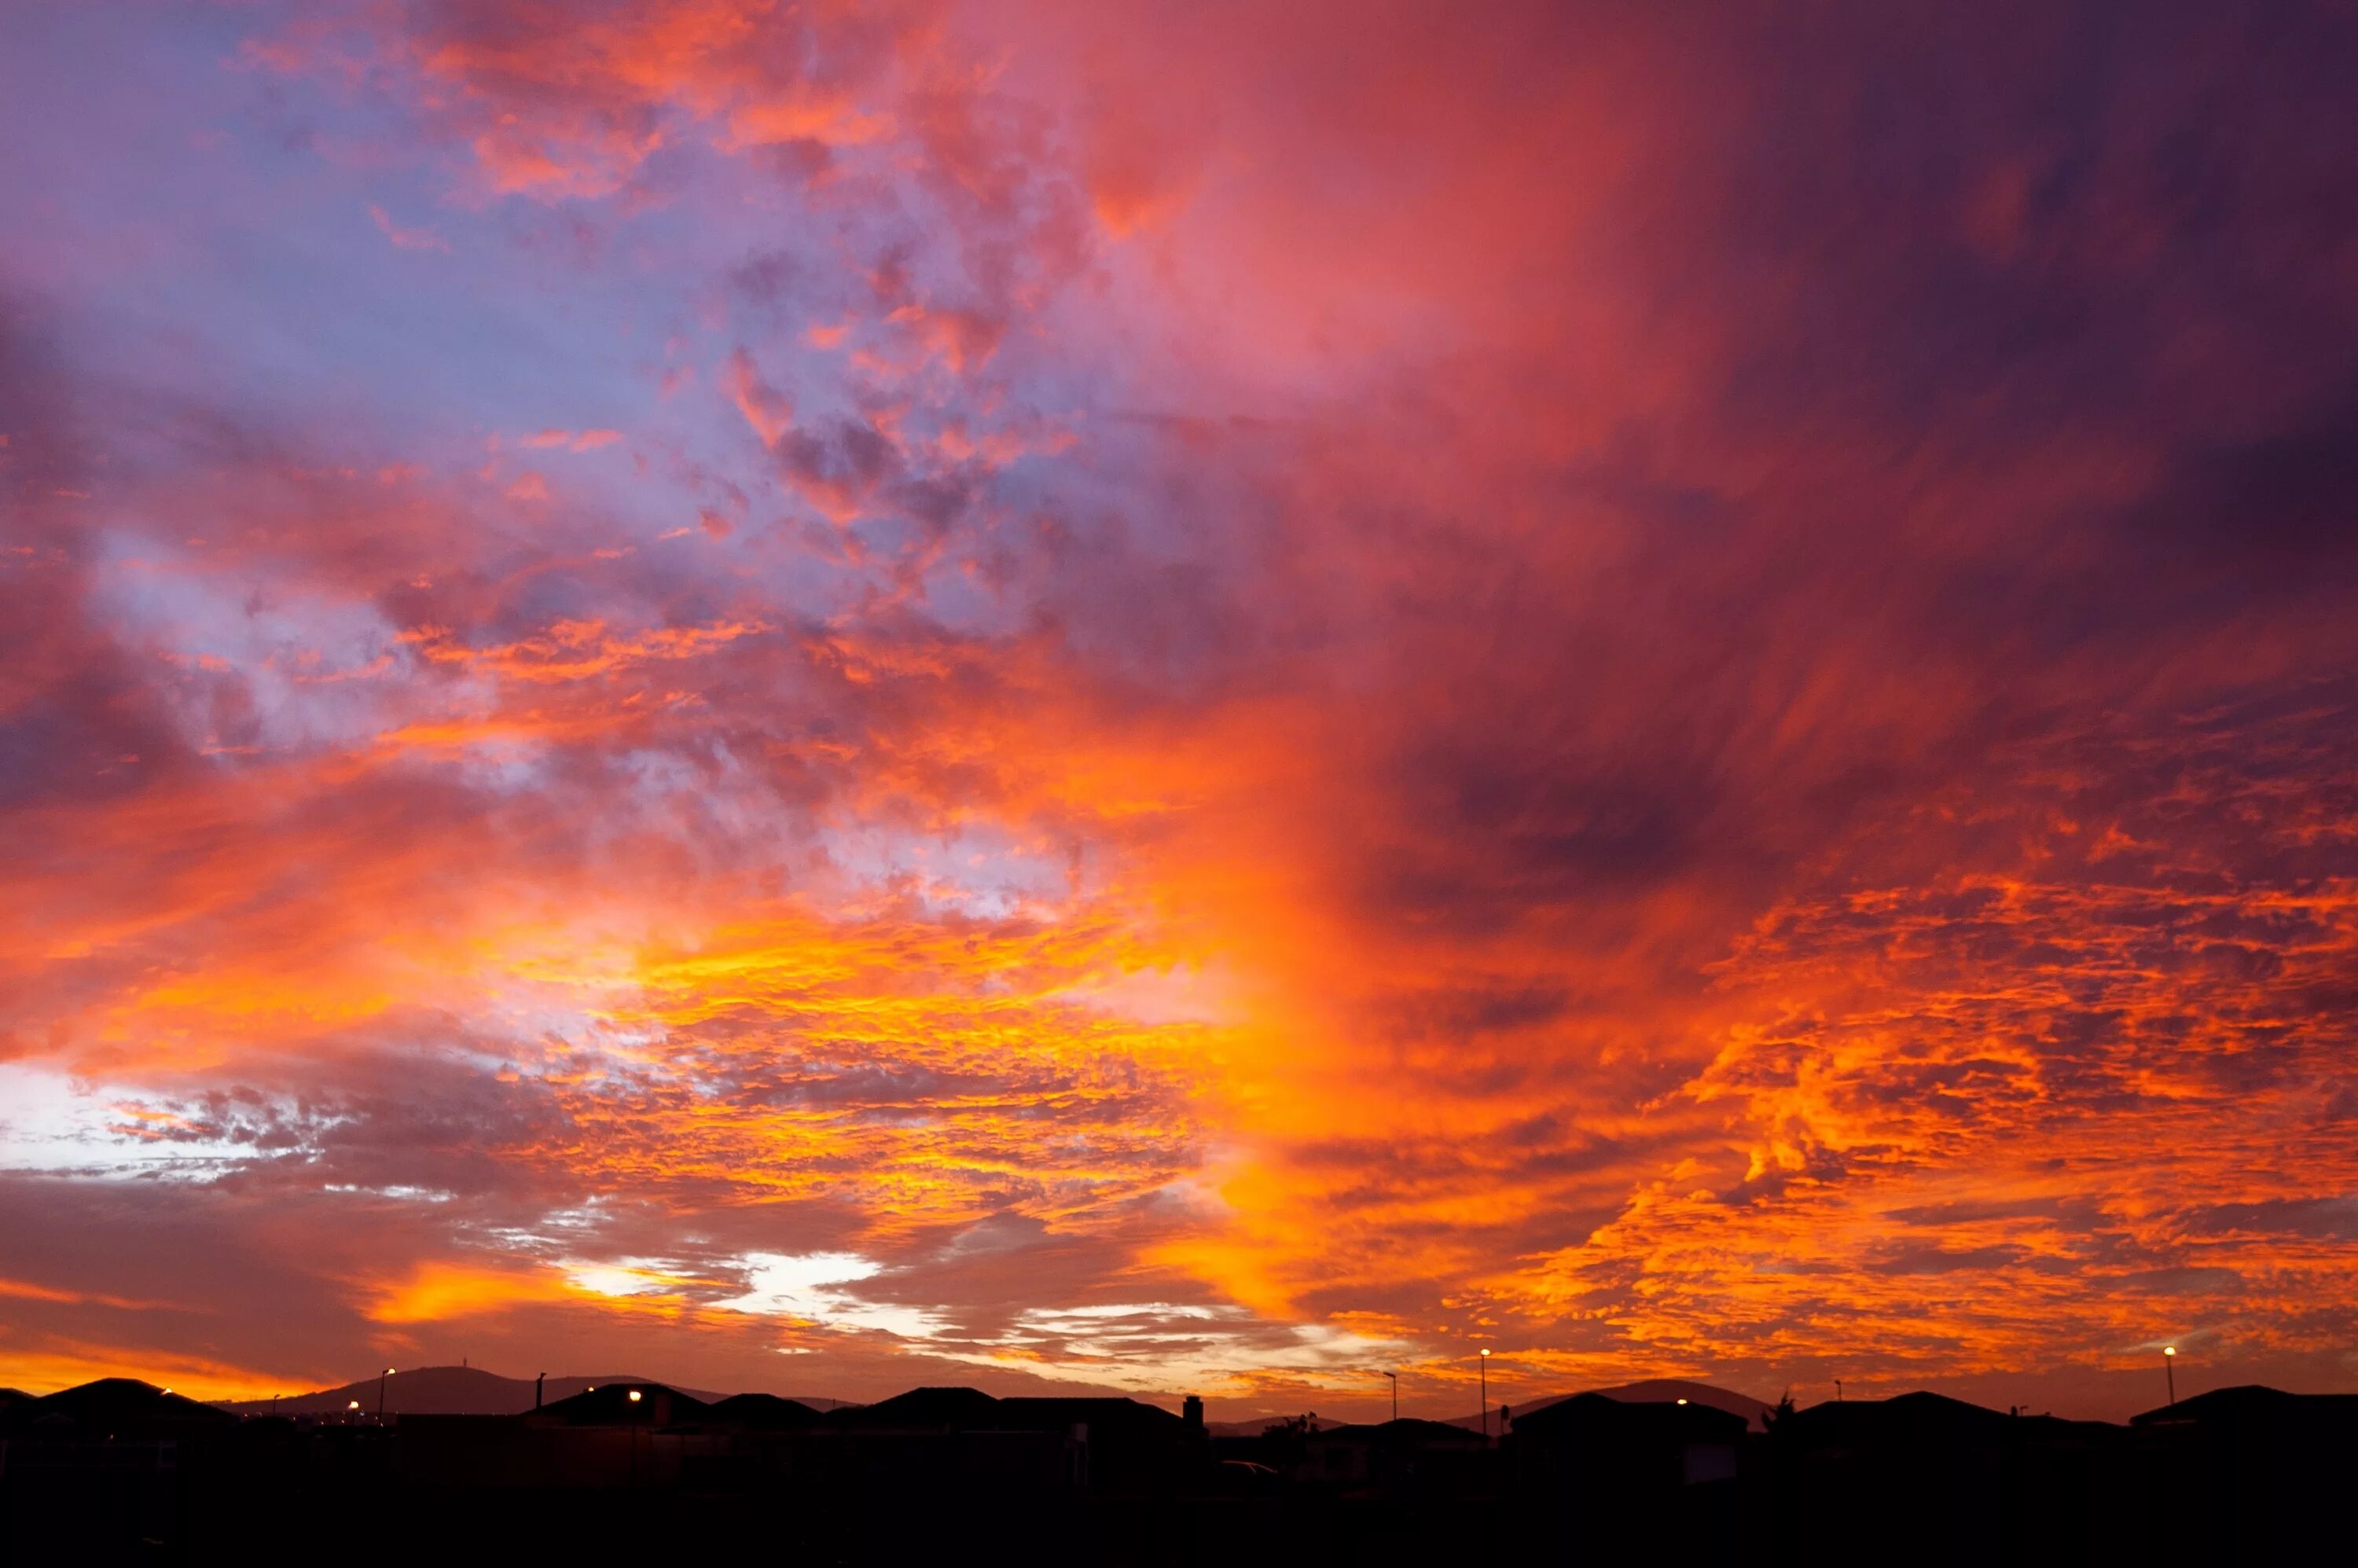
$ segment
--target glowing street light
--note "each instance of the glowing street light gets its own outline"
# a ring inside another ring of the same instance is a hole
[[[384,1416],[386,1380],[395,1374],[395,1368],[389,1367],[384,1370],[380,1379],[380,1395],[377,1411],[377,1418],[381,1423]]]
[[[1482,1433],[1487,1441],[1489,1435],[1488,1425],[1488,1410],[1487,1395],[1487,1368],[1493,1351],[1486,1346],[1479,1349],[1479,1357],[1482,1417]]]
[[[629,1401],[635,1404],[641,1401],[643,1398],[642,1391],[637,1390],[630,1390],[627,1395]]]
[[[2174,1380],[2174,1359],[2177,1354],[2177,1348],[2173,1344],[2163,1347],[2162,1353],[2165,1358],[2165,1367],[2169,1405],[2175,1406]]]

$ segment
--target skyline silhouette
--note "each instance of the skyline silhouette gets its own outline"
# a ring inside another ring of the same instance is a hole
[[[1301,1563],[1422,1562],[1452,1549],[1716,1562],[1738,1548],[1770,1563],[1833,1561],[2085,1562],[2103,1556],[2165,1563],[2316,1561],[2347,1528],[2339,1487],[2358,1451],[2358,1396],[2310,1396],[2254,1387],[2215,1390],[2115,1424],[1994,1411],[1926,1392],[1747,1411],[1673,1393],[1641,1400],[1587,1391],[1498,1412],[1496,1431],[1406,1417],[1336,1423],[1307,1412],[1237,1433],[1207,1424],[1195,1398],[1175,1411],[1126,1397],[995,1398],[968,1387],[923,1387],[832,1411],[761,1393],[705,1398],[642,1379],[605,1383],[510,1414],[345,1411],[237,1415],[138,1380],[111,1379],[32,1400],[0,1400],[0,1548],[96,1560],[143,1553],[272,1555],[363,1515],[376,1521],[366,1553],[459,1549],[755,1551],[790,1529],[801,1552],[848,1563],[999,1560],[1196,1563],[1278,1552]]]

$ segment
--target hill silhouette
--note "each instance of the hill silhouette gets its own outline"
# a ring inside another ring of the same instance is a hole
[[[535,1407],[535,1380],[505,1377],[473,1367],[433,1367],[400,1369],[384,1383],[384,1407],[386,1414],[509,1415],[530,1411]],[[343,1411],[356,1400],[363,1412],[373,1415],[378,1408],[379,1379],[372,1376],[341,1386],[281,1398],[222,1402],[218,1407],[238,1414],[321,1415]],[[549,1376],[542,1387],[542,1400],[550,1405],[603,1385],[623,1383],[654,1384],[658,1380],[630,1374]],[[677,1391],[708,1404],[728,1397],[720,1392],[681,1388]],[[847,1402],[825,1398],[804,1398],[800,1402],[823,1410]]]

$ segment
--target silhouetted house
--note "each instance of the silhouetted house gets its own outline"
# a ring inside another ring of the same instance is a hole
[[[596,1386],[570,1398],[548,1403],[518,1418],[533,1426],[615,1426],[654,1429],[696,1420],[714,1408],[706,1402],[660,1384],[649,1382],[619,1382]]]
[[[1293,1478],[1301,1484],[1356,1491],[1371,1489],[1397,1495],[1463,1492],[1484,1479],[1481,1462],[1488,1454],[1489,1443],[1480,1433],[1447,1423],[1413,1419],[1396,1419],[1379,1423],[1336,1426],[1304,1434]]]
[[[1011,1397],[999,1400],[991,1421],[1003,1430],[1064,1434],[1076,1462],[1071,1479],[1074,1485],[1100,1490],[1127,1491],[1161,1487],[1174,1481],[1180,1466],[1195,1462],[1200,1452],[1200,1429],[1191,1430],[1183,1417],[1137,1400],[1119,1397]]]
[[[14,1412],[16,1426],[27,1433],[90,1442],[143,1442],[182,1441],[217,1435],[238,1427],[238,1417],[146,1382],[128,1379],[103,1379],[35,1400]]]
[[[1918,1560],[1955,1562],[2104,1554],[2126,1475],[2120,1427],[2007,1413],[1921,1390],[1887,1400],[1828,1402],[1788,1414],[1774,1424],[1768,1441],[1774,1464],[1779,1536],[1791,1550],[1847,1555],[1844,1542],[1905,1541]],[[1827,1542],[1826,1520],[1844,1520],[1840,1540]]]
[[[2169,1545],[2189,1560],[2263,1562],[2347,1560],[2353,1551],[2351,1522],[2358,1492],[2358,1395],[2299,1395],[2248,1384],[2214,1390],[2132,1417],[2131,1426],[2146,1487],[2139,1502],[2168,1518]]]
[[[751,1493],[784,1469],[781,1446],[796,1434],[839,1433],[826,1413],[802,1402],[763,1392],[729,1396],[683,1417],[670,1431],[681,1439],[681,1485],[707,1492]]]
[[[753,1432],[807,1430],[827,1426],[828,1420],[827,1414],[806,1403],[764,1393],[734,1395],[712,1403],[693,1419],[700,1426]]]
[[[843,1486],[870,1491],[913,1487],[966,1491],[1132,1489],[1160,1485],[1197,1449],[1183,1419],[1155,1406],[1125,1398],[993,1397],[972,1389],[928,1387],[827,1416],[826,1427],[790,1434],[773,1446],[773,1462],[799,1477],[828,1474]]]
[[[1739,1501],[1736,1492],[1747,1421],[1740,1415],[1696,1403],[1623,1402],[1597,1394],[1582,1394],[1515,1417],[1500,1446],[1523,1527],[1540,1540],[1551,1533],[1574,1533],[1598,1549],[1645,1549],[1650,1557],[1682,1561],[1733,1543]]]
[[[124,1550],[143,1540],[168,1541],[176,1535],[185,1507],[189,1469],[218,1476],[224,1468],[222,1453],[236,1437],[240,1423],[233,1415],[140,1380],[108,1378],[42,1397],[13,1400],[0,1415],[0,1560],[14,1547],[35,1561],[48,1546],[67,1541],[102,1554]]]
[[[2212,1390],[2131,1418],[2132,1428],[2156,1432],[2180,1427],[2224,1437],[2264,1440],[2273,1445],[2284,1442],[2301,1449],[2336,1450],[2358,1439],[2358,1394],[2296,1394],[2260,1385],[2245,1385]]]
[[[1736,1478],[1747,1424],[1745,1417],[1696,1403],[1620,1402],[1598,1394],[1582,1394],[1514,1418],[1505,1443],[1514,1454],[1516,1472],[1528,1483],[1551,1483],[1585,1492],[1604,1488],[1617,1495],[1653,1494]]]
[[[416,1486],[456,1491],[518,1488],[571,1490],[671,1485],[691,1459],[705,1459],[727,1452],[726,1437],[703,1428],[712,1405],[665,1386],[643,1380],[598,1385],[571,1397],[515,1416],[407,1415],[398,1424],[398,1464],[401,1474]]]
[[[872,1404],[849,1408],[832,1413],[830,1420],[842,1428],[853,1431],[914,1433],[976,1430],[989,1424],[999,1401],[984,1392],[968,1387],[920,1387]]]

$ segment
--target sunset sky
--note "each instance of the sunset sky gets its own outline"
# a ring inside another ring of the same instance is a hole
[[[0,1384],[42,1390],[120,1372],[211,1396],[269,1394],[441,1361],[861,1399],[925,1382],[1206,1395],[1214,1412],[1377,1410],[1398,1369],[1409,1414],[1468,1414],[1483,1345],[1496,1400],[1667,1375],[1812,1400],[1916,1387],[2111,1417],[2161,1402],[2163,1343],[2187,1385],[2358,1389],[2358,132],[2352,19],[2211,5],[802,4],[765,0],[0,0]]]

